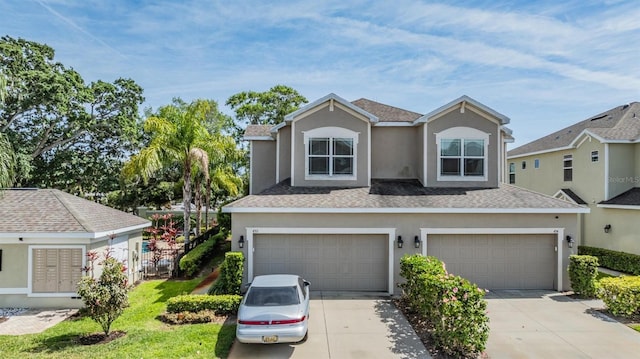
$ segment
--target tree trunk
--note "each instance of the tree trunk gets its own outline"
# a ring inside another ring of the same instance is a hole
[[[185,238],[185,246],[188,246],[190,241],[189,235],[190,233],[190,220],[191,188],[191,161],[189,157],[189,153],[186,153],[187,159],[185,160],[184,167],[183,177],[184,181],[183,186],[183,202],[184,210],[183,217],[184,221],[183,230]]]
[[[195,199],[196,215],[196,227],[194,231],[197,238],[200,234],[201,222],[202,194],[201,187],[201,182],[198,176],[194,181],[194,185],[195,191],[194,195]]]
[[[205,205],[205,227],[207,231],[209,228],[209,219],[208,219],[210,204],[211,184],[211,179],[209,178],[208,177],[206,186]]]

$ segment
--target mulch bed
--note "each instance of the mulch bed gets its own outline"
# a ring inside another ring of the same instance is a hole
[[[429,327],[426,321],[423,320],[422,317],[410,308],[407,302],[404,298],[400,297],[393,300],[393,302],[398,309],[403,313],[416,333],[423,343],[433,359],[459,359],[459,357],[451,356],[437,349],[433,341]],[[488,356],[484,353],[477,358],[488,358]]]
[[[118,338],[125,336],[126,332],[118,330],[115,330],[110,332],[108,336],[103,333],[94,333],[86,335],[81,336],[78,338],[78,342],[83,345],[88,345],[103,344],[108,343]]]

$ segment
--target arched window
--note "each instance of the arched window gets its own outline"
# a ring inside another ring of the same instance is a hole
[[[337,127],[324,127],[304,132],[305,156],[305,179],[334,180],[355,180],[357,169],[357,155],[358,133],[348,129]]]
[[[489,139],[489,134],[473,128],[465,127],[454,127],[436,134],[436,139],[438,158],[437,169],[438,173],[437,178],[438,181],[487,181],[487,170],[488,162],[487,158]]]

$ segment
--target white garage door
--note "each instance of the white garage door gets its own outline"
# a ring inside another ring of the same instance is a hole
[[[448,272],[461,276],[477,284],[480,288],[493,289],[556,289],[556,236],[547,234],[534,235],[530,234],[480,234],[476,235],[462,234],[433,234],[427,236],[427,254],[436,257],[445,262]]]
[[[388,235],[331,234],[255,234],[254,239],[254,275],[271,274],[297,274],[310,281],[313,290],[346,291],[387,291],[388,269]]]

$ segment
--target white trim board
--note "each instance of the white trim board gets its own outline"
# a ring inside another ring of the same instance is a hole
[[[89,243],[88,240],[94,239],[98,239],[112,235],[118,235],[145,229],[151,225],[150,220],[148,223],[108,231],[96,232],[18,232],[0,232],[0,243],[4,243],[2,239],[6,238],[14,240],[5,243],[14,243],[21,237],[26,241],[28,239],[48,240],[55,239],[61,239],[65,240],[76,239],[73,243]],[[88,241],[83,242],[77,241],[77,239],[84,239]]]
[[[421,207],[399,208],[379,208],[375,207],[367,208],[309,208],[281,207],[222,207],[222,213],[432,213],[451,214],[455,213],[462,214],[496,214],[500,213],[513,214],[555,214],[578,213],[590,213],[590,209],[585,207],[575,208],[431,208]]]
[[[26,288],[0,288],[0,295],[23,295],[28,293],[28,288],[24,287]]]
[[[627,210],[640,210],[640,206],[638,205],[623,205],[603,204],[598,204],[597,207],[600,208],[618,209]]]
[[[557,275],[556,290],[558,291],[562,291],[563,285],[562,277],[564,272],[562,264],[563,260],[562,251],[564,244],[564,228],[420,228],[420,235],[422,242],[422,253],[424,256],[428,256],[428,235],[433,234],[552,234],[556,235],[557,260],[556,277]]]
[[[394,248],[393,248],[396,230],[395,228],[328,228],[306,227],[245,227],[245,243],[247,250],[247,279],[250,283],[253,279],[253,258],[255,249],[254,246],[254,235],[257,234],[384,234],[388,235],[388,294],[393,295],[394,291]]]

